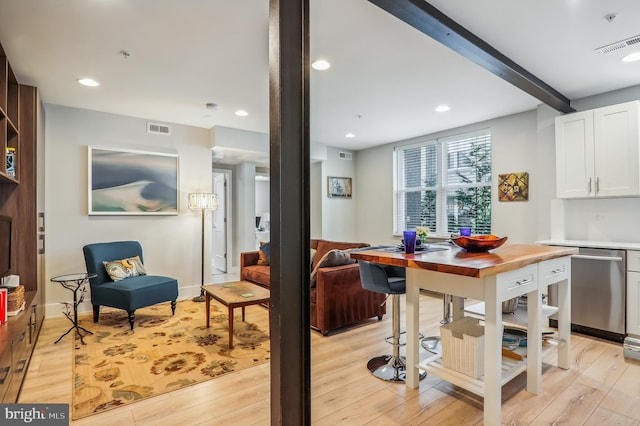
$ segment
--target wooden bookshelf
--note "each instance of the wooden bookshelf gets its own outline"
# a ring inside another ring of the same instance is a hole
[[[0,167],[0,181],[11,183],[19,183],[19,166],[20,162],[18,157],[21,153],[20,147],[19,114],[20,107],[19,103],[20,93],[20,87],[2,46],[0,46],[0,152],[1,156]],[[14,170],[7,170],[7,163],[6,158],[8,150],[12,151]]]
[[[38,93],[35,87],[19,84],[1,45],[0,47],[0,214],[12,217],[12,257],[11,274],[19,276],[21,285],[25,288],[25,310],[0,326],[0,403],[13,403],[17,401],[24,377],[44,316],[42,305],[42,293],[39,283],[38,265],[41,260],[38,256],[37,174],[38,170],[37,164],[39,105]],[[7,148],[13,148],[15,154],[14,161],[15,175],[8,173],[6,163]]]

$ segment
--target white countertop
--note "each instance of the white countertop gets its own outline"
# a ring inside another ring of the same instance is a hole
[[[552,239],[554,240],[547,240],[537,241],[538,244],[558,246],[577,247],[601,248],[610,249],[639,250],[640,250],[640,243],[627,243],[623,242],[601,241],[566,240]]]

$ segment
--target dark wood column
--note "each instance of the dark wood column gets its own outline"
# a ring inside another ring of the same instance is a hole
[[[308,0],[270,0],[269,57],[270,69],[270,134],[271,294],[271,425],[310,425],[310,327],[309,251],[310,246],[309,205],[309,61]]]

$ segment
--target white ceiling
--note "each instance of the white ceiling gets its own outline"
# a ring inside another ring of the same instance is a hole
[[[44,102],[207,128],[222,126],[268,133],[268,0],[0,0],[0,38],[19,82],[37,86]],[[364,0],[311,0],[311,59],[326,58],[333,64],[329,71],[311,71],[311,141],[356,150],[536,108],[540,102]],[[640,0],[548,0],[526,1],[502,0],[431,0],[434,6],[570,99],[574,99],[640,84],[640,62],[624,64],[619,59],[633,48],[602,55],[593,51],[599,47],[640,34]],[[102,82],[99,88],[85,88],[76,82],[81,77],[92,77]],[[443,102],[452,106],[448,113],[435,113],[434,108]],[[611,24],[602,18],[609,13],[618,13]],[[244,118],[233,115],[238,108],[250,113]],[[119,53],[122,49],[132,53],[127,60]],[[217,109],[206,109],[207,102],[219,104]],[[357,134],[352,140],[344,137],[348,131]]]

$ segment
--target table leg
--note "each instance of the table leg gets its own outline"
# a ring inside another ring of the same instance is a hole
[[[242,320],[244,323],[245,319],[245,308],[243,305],[242,310]]]
[[[233,315],[233,309],[230,305],[228,308],[229,326],[229,349],[233,349],[233,324],[234,320]]]
[[[527,390],[534,394],[539,394],[542,390],[541,382],[542,374],[542,350],[541,315],[542,304],[541,301],[541,294],[539,289],[531,292],[527,293],[527,320],[528,324],[527,337]]]
[[[64,315],[72,322],[73,326],[53,343],[56,344],[65,336],[70,332],[75,329],[77,332],[81,342],[84,346],[86,344],[84,341],[82,331],[83,331],[87,334],[93,334],[92,332],[79,325],[78,318],[78,306],[80,302],[78,299],[78,292],[86,282],[85,278],[80,280],[79,280],[61,282],[63,287],[73,292],[73,319],[67,314]]]
[[[211,297],[209,293],[207,291],[206,293],[205,302],[206,322],[206,328],[209,328],[210,326],[210,301]]]
[[[463,297],[459,297],[453,296],[452,299],[452,317],[453,321],[460,319],[464,317],[464,299]]]
[[[406,386],[410,388],[417,388],[419,385],[419,374],[417,366],[419,362],[419,302],[419,285],[420,271],[410,268],[406,268],[406,326],[407,330],[406,339]]]
[[[559,340],[558,353],[558,368],[569,369],[571,364],[570,359],[571,333],[571,295],[570,280],[565,280],[556,284],[558,288],[558,336]],[[568,271],[569,276],[572,274]]]
[[[501,422],[501,386],[500,382],[501,374],[501,363],[502,357],[501,353],[502,343],[502,315],[501,302],[498,301],[496,280],[495,276],[486,278],[485,291],[485,339],[484,362],[484,425],[499,425]]]

